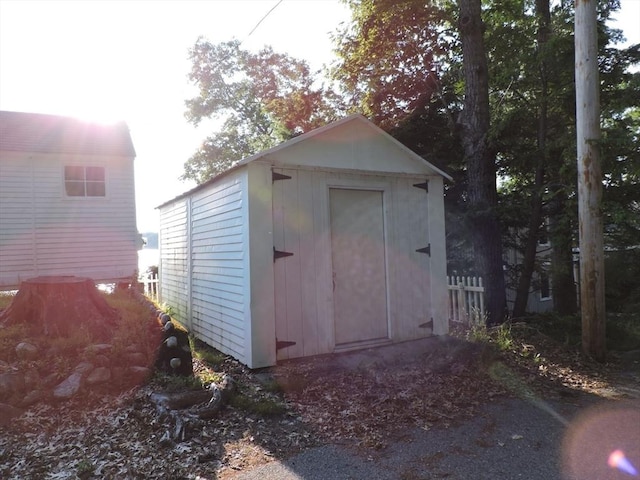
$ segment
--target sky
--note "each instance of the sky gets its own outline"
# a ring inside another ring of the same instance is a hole
[[[190,67],[187,52],[201,35],[213,43],[236,39],[241,40],[244,48],[256,50],[267,44],[274,49],[308,61],[312,68],[317,69],[333,60],[333,46],[329,35],[349,18],[349,9],[338,0],[154,0],[72,0],[68,1],[0,0],[0,110],[31,112],[75,116],[94,121],[124,120],[129,126],[137,155],[135,162],[137,223],[140,232],[158,231],[158,212],[155,207],[193,187],[193,183],[179,181],[184,164],[211,131],[212,125],[205,122],[198,129],[185,120],[185,100],[194,96],[194,89],[187,77]],[[632,43],[640,43],[640,0],[622,0],[622,10],[616,27],[621,29]]]

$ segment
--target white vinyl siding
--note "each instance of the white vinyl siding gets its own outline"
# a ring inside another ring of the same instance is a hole
[[[34,218],[34,185],[32,179],[33,162],[21,156],[0,161],[0,286],[16,287],[23,280],[36,276],[36,258],[34,254],[35,245]]]
[[[136,225],[133,168],[133,158],[42,154],[29,155],[3,152],[0,168],[0,282],[3,287],[18,286],[20,281],[33,276],[46,275],[69,275],[86,276],[97,281],[107,281],[132,277],[137,269],[137,252],[139,242]],[[110,193],[108,197],[72,198],[64,196],[64,165],[100,165],[107,173]]]
[[[202,190],[193,195],[191,202],[191,247],[192,270],[191,274],[192,294],[191,328],[196,335],[207,343],[238,358],[244,358],[246,337],[245,318],[247,311],[246,287],[247,283],[246,258],[248,252],[244,234],[246,215],[243,200],[243,192],[246,182],[245,174],[237,172],[211,188]]]
[[[160,298],[163,303],[171,306],[172,312],[185,326],[189,327],[189,276],[190,272],[188,259],[189,255],[188,240],[188,199],[183,199],[175,202],[160,211],[159,247],[160,251]]]

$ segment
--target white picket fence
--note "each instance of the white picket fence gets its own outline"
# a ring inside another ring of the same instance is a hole
[[[157,274],[152,276],[146,275],[139,278],[139,282],[143,285],[143,294],[154,301],[158,299],[159,279]]]
[[[447,276],[448,282],[449,316],[450,321],[464,323],[469,325],[483,323],[485,314],[484,297],[485,290],[481,277],[471,277]]]
[[[467,324],[474,324],[483,323],[485,314],[484,299],[484,295],[485,289],[483,285],[482,278],[478,277],[447,276],[448,290],[448,306],[449,320]],[[158,275],[150,276],[146,275],[139,278],[139,281],[143,286],[144,295],[154,300],[158,300],[159,282]]]

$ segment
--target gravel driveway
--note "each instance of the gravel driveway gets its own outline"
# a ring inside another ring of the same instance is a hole
[[[607,461],[613,451],[621,449],[636,468],[640,470],[640,404],[599,399],[585,395],[580,395],[566,401],[550,403],[508,399],[483,407],[474,419],[453,427],[406,432],[405,436],[389,443],[388,447],[381,450],[357,450],[344,446],[330,445],[312,449],[284,461],[276,461],[233,477],[240,480],[304,480],[391,479],[410,480],[437,479],[460,480],[464,479],[487,480],[515,479],[526,480],[599,480],[631,478],[631,476],[608,466]]]

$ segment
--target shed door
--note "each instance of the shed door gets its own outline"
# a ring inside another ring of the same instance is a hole
[[[383,200],[383,192],[378,191],[330,188],[330,214],[333,280],[335,339],[336,346],[388,338],[387,294],[386,281]]]

